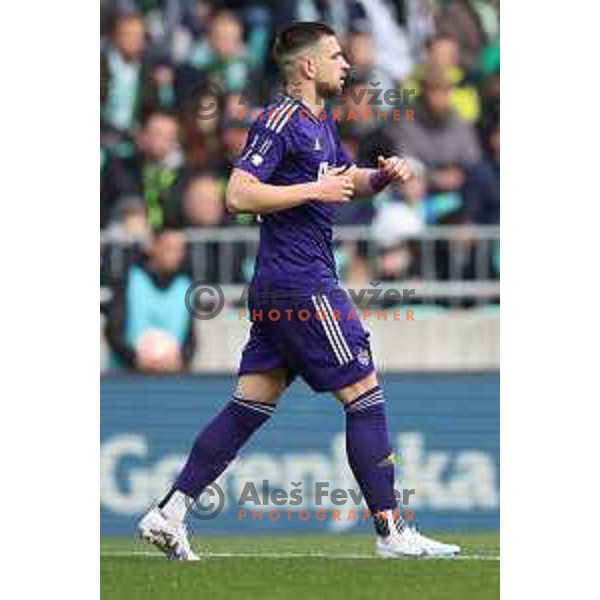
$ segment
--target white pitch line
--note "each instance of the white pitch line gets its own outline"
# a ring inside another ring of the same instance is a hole
[[[316,558],[332,560],[381,559],[375,555],[353,554],[298,553],[203,553],[198,555],[203,559],[224,558],[270,558],[274,559],[305,558]],[[473,555],[462,555],[443,557],[425,557],[416,560],[465,560],[488,561],[500,561],[500,556],[496,555],[485,555],[475,554]],[[159,558],[163,558],[163,555],[152,551],[102,551],[100,557],[127,557],[142,556]],[[415,560],[408,557],[407,560]]]

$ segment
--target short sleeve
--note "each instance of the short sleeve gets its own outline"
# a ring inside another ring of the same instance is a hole
[[[266,128],[264,124],[258,119],[253,125],[249,132],[246,144],[239,158],[235,163],[234,166],[251,174],[257,178],[262,182],[267,182],[275,170],[282,161],[285,153],[285,140],[282,134]]]

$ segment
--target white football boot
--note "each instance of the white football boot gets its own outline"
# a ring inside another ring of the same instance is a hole
[[[419,557],[424,555],[424,551],[421,544],[414,534],[414,531],[406,526],[399,528],[393,517],[393,511],[386,511],[385,521],[380,521],[378,528],[381,534],[377,535],[376,546],[376,552],[379,557],[386,558]]]
[[[460,546],[436,541],[423,535],[415,528],[411,528],[412,533],[416,541],[421,547],[423,550],[423,555],[427,557],[447,557],[456,555],[461,552]]]
[[[142,518],[138,525],[138,532],[141,539],[154,545],[160,549],[169,559],[180,561],[197,561],[201,559],[193,552],[188,539],[188,534],[186,526],[182,523],[174,523],[166,518],[158,508],[153,508]]]
[[[432,558],[447,557],[459,554],[461,550],[458,545],[442,543],[427,537],[418,532],[417,527],[412,527],[405,523],[402,525],[394,520],[392,511],[386,511],[385,519],[380,522],[379,528],[386,535],[377,535],[376,552],[380,557],[389,558],[412,557],[428,557]]]

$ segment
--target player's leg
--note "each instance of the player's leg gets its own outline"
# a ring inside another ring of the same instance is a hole
[[[397,507],[394,488],[394,456],[389,439],[383,392],[379,385],[375,372],[333,393],[344,406],[346,417],[346,451],[349,464],[373,517],[377,538],[376,550],[380,555],[385,554],[389,548],[393,548],[397,556],[419,556],[423,554],[423,550],[405,526]]]
[[[285,369],[277,369],[269,372],[245,374],[239,377],[235,392],[229,402],[198,435],[181,472],[169,493],[159,502],[159,507],[168,518],[178,521],[183,521],[188,509],[205,488],[217,479],[256,430],[260,428],[272,415],[278,400],[286,385],[287,374]]]
[[[379,554],[389,556],[417,555],[434,552],[412,528],[405,527],[398,512],[394,488],[394,456],[389,441],[384,394],[378,383],[370,347],[369,334],[358,319],[355,307],[346,295],[340,289],[314,295],[298,306],[297,318],[285,323],[278,322],[273,325],[280,330],[278,337],[293,355],[295,368],[315,391],[331,391],[344,404],[346,416],[346,442],[348,461],[375,521]],[[435,553],[450,553],[458,547],[436,547]],[[300,308],[311,314],[311,318],[303,320],[300,316]]]
[[[349,465],[363,493],[367,506],[375,518],[375,523],[379,533],[384,530],[388,524],[381,522],[380,514],[396,509],[397,503],[394,490],[394,456],[389,439],[383,392],[378,383],[377,375],[373,372],[360,380],[336,391],[334,395],[344,406],[346,417],[346,449]]]
[[[159,547],[170,558],[178,560],[198,560],[190,545],[184,521],[189,510],[203,490],[218,478],[256,430],[268,420],[288,382],[287,369],[279,368],[268,372],[245,374],[239,377],[235,392],[231,399],[219,413],[199,432],[182,470],[168,493],[140,521],[138,528],[141,538]]]
[[[271,416],[279,398],[293,375],[288,368],[285,360],[274,345],[267,329],[260,323],[254,323],[243,351],[236,390],[228,403],[198,435],[181,472],[169,492],[140,522],[139,529],[141,537],[156,545],[170,557],[182,560],[192,560],[196,558],[188,542],[184,521],[188,511],[205,488],[217,479],[256,430],[260,428]]]
[[[344,405],[346,416],[346,447],[349,464],[365,498],[367,505],[373,516],[377,537],[376,552],[383,557],[420,556],[420,555],[443,556],[455,554],[460,551],[460,547],[450,544],[444,544],[423,536],[404,522],[397,507],[394,488],[394,454],[389,442],[384,393],[379,385],[375,372],[355,382],[336,391],[335,395]]]

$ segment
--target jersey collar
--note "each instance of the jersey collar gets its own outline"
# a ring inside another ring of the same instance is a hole
[[[290,99],[294,102],[300,106],[305,109],[311,120],[315,123],[321,125],[325,120],[320,120],[313,112],[309,106],[304,102],[300,96],[294,96],[284,91],[281,95],[282,98],[286,98]]]

